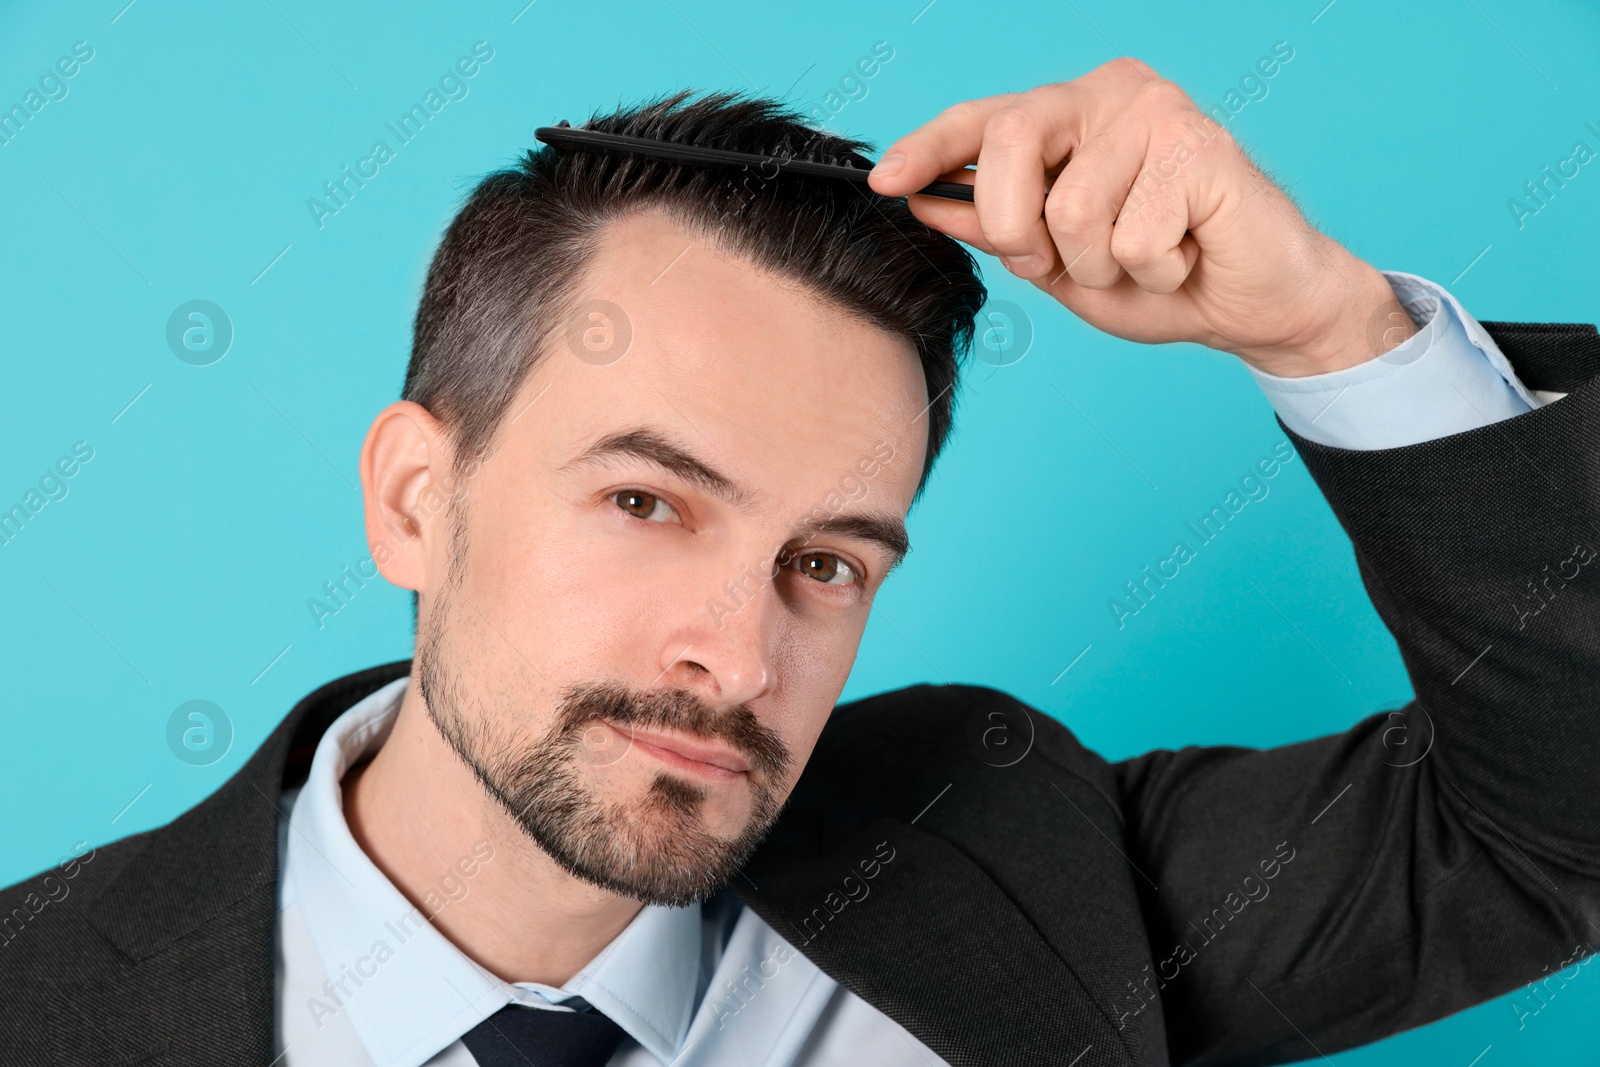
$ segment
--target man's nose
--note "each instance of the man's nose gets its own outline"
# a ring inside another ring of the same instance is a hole
[[[725,570],[713,577],[709,593],[686,606],[687,617],[671,631],[662,647],[661,681],[672,686],[693,689],[708,699],[724,704],[746,703],[769,693],[776,682],[774,649],[777,615],[783,609],[773,582],[766,575],[766,568],[743,566],[735,575]]]

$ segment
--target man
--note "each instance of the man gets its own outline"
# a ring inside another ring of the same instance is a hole
[[[99,849],[75,868],[76,903],[44,913],[0,952],[0,1057],[9,1063],[561,1064],[1284,1063],[1359,1045],[1583,963],[1600,933],[1600,798],[1587,775],[1600,757],[1600,575],[1596,575],[1600,340],[1592,326],[1480,324],[1430,282],[1380,273],[1316,231],[1182,92],[1133,60],[1117,60],[1073,82],[959,105],[895,144],[873,170],[872,194],[824,180],[544,149],[480,185],[450,228],[428,274],[404,396],[374,421],[360,459],[369,538],[386,578],[417,593],[417,658],[340,678],[304,699],[231,781],[173,824]],[[1241,357],[1256,375],[1353,542],[1372,599],[1399,642],[1419,699],[1336,736],[1268,751],[1187,748],[1108,765],[1047,718],[990,689],[920,686],[835,709],[876,591],[907,548],[903,522],[949,429],[956,367],[984,293],[960,241],[991,253],[1099,329],[1142,342],[1196,341]],[[769,102],[680,96],[589,125],[663,140],[867,164],[858,145],[815,133]],[[911,195],[938,177],[976,182],[975,205]],[[36,901],[51,872],[0,894],[0,916]]]

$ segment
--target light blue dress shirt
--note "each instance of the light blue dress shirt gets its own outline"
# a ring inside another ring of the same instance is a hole
[[[473,878],[498,860],[488,842],[476,843],[423,894],[422,909],[412,905],[358,847],[343,816],[340,782],[347,770],[382,745],[392,729],[408,678],[399,678],[340,715],[319,741],[306,783],[281,800],[279,914],[277,927],[275,1067],[476,1067],[460,1036],[510,1002],[545,1010],[599,1009],[628,1034],[608,1067],[806,1067],[863,1062],[879,1067],[939,1067],[943,1062],[903,1028],[828,977],[729,892],[690,909],[646,906],[600,954],[559,989],[532,982],[506,983],[479,966],[428,922],[473,891]]]
[[[1339,371],[1302,378],[1282,378],[1249,368],[1252,375],[1286,426],[1312,441],[1349,449],[1366,450],[1403,446],[1473,429],[1532,410],[1561,394],[1535,393],[1525,387],[1488,333],[1444,289],[1413,274],[1382,272],[1420,332],[1376,359]]]
[[[473,878],[496,857],[486,841],[474,847],[423,897],[425,911],[412,905],[361,851],[343,818],[340,782],[346,770],[381,746],[391,730],[408,679],[399,679],[351,707],[322,736],[305,786],[285,793],[282,804],[277,969],[277,1059],[273,1067],[476,1067],[460,1036],[510,1002],[542,1010],[600,1010],[628,1034],[609,1067],[821,1067],[825,1064],[868,1063],[876,1067],[937,1067],[944,1062],[895,1022],[830,979],[774,930],[726,892],[698,908],[645,907],[601,953],[562,987],[504,982],[478,966],[428,922],[473,891]],[[1560,398],[1526,389],[1485,330],[1443,289],[1411,274],[1385,273],[1420,332],[1381,358],[1330,374],[1288,379],[1251,371],[1284,423],[1307,439],[1349,449],[1393,448],[1476,428]]]

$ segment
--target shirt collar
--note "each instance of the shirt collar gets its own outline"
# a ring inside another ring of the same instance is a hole
[[[317,745],[309,775],[291,809],[284,875],[326,972],[326,1010],[345,1011],[376,1067],[418,1067],[495,1011],[514,1001],[538,1007],[593,1005],[663,1063],[674,1059],[703,993],[703,941],[720,925],[702,920],[701,909],[645,906],[616,938],[560,989],[533,983],[506,983],[483,969],[432,926],[428,919],[449,907],[451,896],[470,892],[472,876],[494,856],[491,849],[465,854],[454,870],[441,872],[439,890],[424,894],[423,908],[414,907],[370,860],[351,836],[343,814],[340,781],[347,770],[382,745],[392,730],[408,679],[398,679],[354,705],[330,726]]]

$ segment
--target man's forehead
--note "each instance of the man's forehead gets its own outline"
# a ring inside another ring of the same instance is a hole
[[[785,466],[802,461],[811,472],[843,474],[890,457],[912,483],[904,494],[906,507],[921,469],[927,431],[927,396],[916,348],[906,339],[838,309],[794,281],[777,277],[655,212],[615,223],[574,290],[572,319],[556,332],[517,404],[538,394],[543,417],[558,424],[566,461],[603,438],[649,425],[695,446],[735,472],[750,466],[747,481],[759,487]]]

